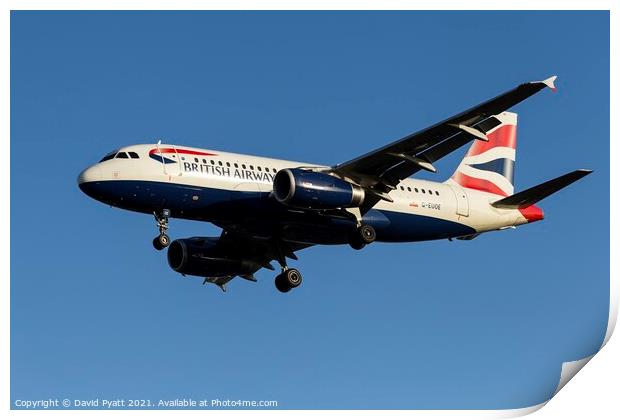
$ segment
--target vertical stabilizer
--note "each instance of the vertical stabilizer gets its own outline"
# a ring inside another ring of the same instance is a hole
[[[451,178],[451,180],[466,188],[479,190],[505,196],[513,195],[514,190],[513,183],[516,146],[517,113],[503,112],[488,119],[481,124],[481,128],[485,133],[488,140],[476,139],[471,146],[466,155]]]

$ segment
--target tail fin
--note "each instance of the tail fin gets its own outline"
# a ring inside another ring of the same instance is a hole
[[[523,209],[531,206],[541,200],[578,180],[592,172],[591,170],[581,169],[566,174],[533,187],[518,193],[499,200],[491,204],[496,208],[519,209]]]
[[[485,133],[488,141],[478,139],[474,141],[471,147],[450,179],[464,187],[488,192],[504,196],[508,196],[514,193],[513,179],[516,148],[516,137],[517,113],[504,112],[487,119],[477,127]]]

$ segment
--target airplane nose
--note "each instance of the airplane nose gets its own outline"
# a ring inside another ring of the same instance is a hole
[[[100,179],[99,169],[94,166],[91,166],[80,173],[78,177],[78,184],[80,185],[84,183],[99,181]]]
[[[79,188],[88,195],[92,195],[89,194],[92,184],[93,183],[100,180],[101,178],[100,174],[99,169],[94,166],[91,166],[80,173],[77,180]]]

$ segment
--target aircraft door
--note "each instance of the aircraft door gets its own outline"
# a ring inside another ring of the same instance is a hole
[[[456,198],[456,214],[463,216],[469,216],[469,205],[468,198],[466,192],[463,187],[457,184],[449,184]]]

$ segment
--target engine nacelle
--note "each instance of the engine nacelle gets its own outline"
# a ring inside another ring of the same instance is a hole
[[[280,170],[275,176],[273,186],[274,197],[280,202],[292,207],[318,209],[329,209],[353,207],[359,207],[363,202],[365,195],[365,191],[359,187],[336,177],[321,173],[296,168]]]
[[[235,275],[252,274],[261,267],[257,263],[232,255],[224,249],[217,243],[219,238],[201,237],[193,237],[191,238],[174,240],[169,246],[167,255],[169,264],[172,269],[182,274],[206,277],[213,277]]]

